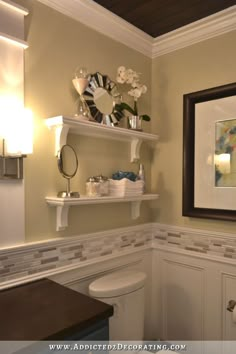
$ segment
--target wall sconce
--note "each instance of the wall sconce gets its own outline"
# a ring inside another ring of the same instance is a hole
[[[0,100],[0,135],[2,142],[2,150],[0,154],[0,179],[23,179],[23,158],[32,153],[33,151],[33,117],[31,111],[23,107],[22,103],[20,104],[15,99],[2,97]]]

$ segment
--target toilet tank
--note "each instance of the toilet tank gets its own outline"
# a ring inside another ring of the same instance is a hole
[[[130,340],[139,341],[143,340],[144,332],[144,287],[146,276],[146,274],[142,272],[130,270],[115,272],[100,278],[96,280],[89,285],[89,293],[92,297],[109,304],[113,305],[114,309],[114,315],[109,320],[110,340]]]

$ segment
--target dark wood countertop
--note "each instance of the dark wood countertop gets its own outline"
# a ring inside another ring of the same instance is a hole
[[[113,312],[113,307],[90,297],[65,287],[48,279],[44,279],[1,291],[0,294],[0,340],[37,340],[62,339],[74,332],[78,332],[87,328],[99,321],[112,316]]]

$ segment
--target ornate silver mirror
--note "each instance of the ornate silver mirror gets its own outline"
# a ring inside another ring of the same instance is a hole
[[[116,104],[121,102],[121,96],[117,89],[116,85],[108,76],[100,74],[99,72],[91,75],[88,85],[84,93],[84,97],[87,104],[90,110],[91,116],[98,122],[104,124],[113,126],[117,125],[119,120],[123,117],[123,113],[116,110]]]
[[[71,192],[70,187],[70,181],[75,175],[77,171],[78,167],[78,161],[77,156],[75,151],[71,146],[67,144],[68,145],[64,145],[58,153],[57,160],[58,168],[63,177],[66,178],[67,182],[67,189],[66,191],[62,191],[58,193],[58,197],[80,197],[79,192]]]

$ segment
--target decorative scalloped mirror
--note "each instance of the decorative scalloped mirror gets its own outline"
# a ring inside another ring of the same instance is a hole
[[[84,93],[84,97],[87,104],[90,110],[91,115],[97,122],[111,126],[118,125],[119,120],[124,116],[121,112],[116,110],[115,105],[121,101],[121,94],[118,92],[116,84],[112,81],[110,79],[107,75],[103,75],[97,72],[90,76],[89,84]]]

